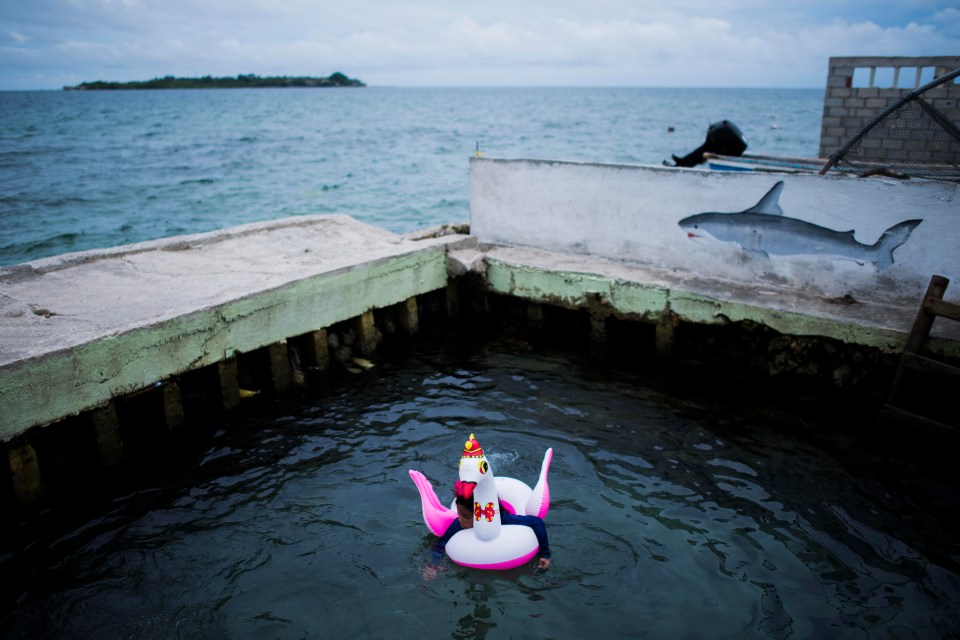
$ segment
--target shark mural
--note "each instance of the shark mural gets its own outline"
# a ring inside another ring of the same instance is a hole
[[[859,263],[872,262],[881,271],[894,263],[893,252],[908,240],[914,229],[921,223],[922,219],[907,220],[888,228],[872,246],[855,240],[853,230],[840,232],[798,219],[785,216],[778,202],[785,183],[778,181],[754,207],[738,212],[704,212],[684,218],[678,222],[689,238],[710,238],[718,241],[735,243],[747,251],[767,258],[771,255],[825,255],[853,260]]]

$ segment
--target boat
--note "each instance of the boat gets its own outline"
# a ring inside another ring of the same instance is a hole
[[[709,169],[719,171],[760,171],[782,173],[818,173],[828,160],[823,158],[809,158],[745,154],[738,156],[733,156],[711,153],[703,153]]]

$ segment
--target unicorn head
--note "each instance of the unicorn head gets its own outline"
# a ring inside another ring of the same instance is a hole
[[[475,483],[477,487],[473,490],[474,512],[474,533],[479,540],[492,540],[499,535],[501,523],[500,518],[500,507],[493,472],[483,451],[472,433],[465,444],[459,467],[459,478],[461,482]]]
[[[492,470],[482,448],[477,441],[473,433],[465,443],[463,452],[459,466],[459,477],[462,482],[473,482],[479,485],[481,481],[485,481],[493,478]]]

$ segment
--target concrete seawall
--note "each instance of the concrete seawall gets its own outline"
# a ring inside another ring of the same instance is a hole
[[[412,241],[340,216],[321,216],[250,225],[212,233],[140,244],[107,251],[94,251],[20,265],[0,271],[0,401],[2,408],[0,440],[9,440],[29,428],[99,406],[119,395],[137,391],[169,376],[227,360],[237,353],[252,351],[446,286],[445,246],[459,239]]]
[[[663,361],[670,359],[683,326],[758,326],[788,338],[832,341],[893,358],[902,348],[917,308],[913,305],[857,304],[802,295],[795,288],[751,287],[667,269],[533,248],[481,245],[475,237],[448,230],[401,236],[339,216],[307,216],[37,261],[0,270],[0,440],[11,479],[6,493],[26,506],[42,500],[47,478],[71,455],[69,441],[53,443],[46,433],[80,415],[92,436],[89,446],[99,468],[115,466],[128,452],[119,402],[149,392],[167,430],[184,422],[188,378],[204,371],[222,408],[236,407],[240,401],[244,358],[258,357],[260,384],[281,391],[305,368],[324,368],[341,346],[329,329],[348,322],[354,355],[374,353],[379,333],[373,312],[387,310],[406,333],[416,333],[424,296],[440,296],[450,310],[456,307],[458,288],[467,288],[475,304],[493,295],[527,307],[526,317],[535,328],[548,307],[582,314],[588,320],[587,339],[602,345],[613,323],[626,322],[649,328],[651,351]],[[940,334],[930,346],[949,357],[960,358],[960,334]],[[791,355],[809,368],[812,354]],[[838,385],[845,384],[843,376],[832,375]]]

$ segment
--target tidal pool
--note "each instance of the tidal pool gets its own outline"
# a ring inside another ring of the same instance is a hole
[[[312,387],[219,428],[204,453],[163,481],[140,486],[69,529],[0,558],[0,570],[18,585],[0,611],[0,636],[17,638],[955,638],[960,628],[960,546],[949,516],[959,502],[956,479],[902,453],[871,450],[861,442],[864,431],[778,418],[731,403],[717,404],[657,391],[633,374],[599,368],[563,352],[535,351],[524,343],[502,341],[426,347],[398,362],[386,362],[325,392]],[[545,449],[555,449],[550,475],[552,506],[547,519],[554,563],[545,573],[530,565],[504,572],[480,572],[445,562],[434,578],[426,570],[435,538],[426,529],[408,469],[422,470],[443,500],[450,498],[463,441],[474,432],[496,473],[534,484]]]

